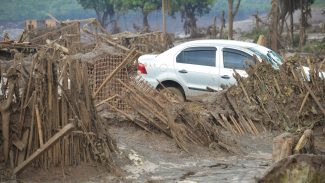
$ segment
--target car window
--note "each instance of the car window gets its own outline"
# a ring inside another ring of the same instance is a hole
[[[225,48],[223,50],[223,56],[224,68],[237,69],[241,70],[245,69],[248,65],[253,64],[254,64],[253,57],[246,53],[242,51],[237,50],[233,49]]]
[[[196,47],[194,48],[188,48],[179,53],[176,59],[176,62],[179,63],[189,64],[207,66],[216,66],[216,48],[214,47]]]

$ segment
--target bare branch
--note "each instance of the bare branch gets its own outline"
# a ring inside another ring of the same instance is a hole
[[[235,10],[233,14],[234,18],[238,12],[241,1],[242,0],[238,0],[237,3]]]

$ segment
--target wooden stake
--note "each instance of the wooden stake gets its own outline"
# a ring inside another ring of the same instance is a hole
[[[41,123],[41,119],[39,110],[38,105],[35,105],[36,117],[38,132],[39,136],[40,146],[42,147],[44,143],[43,140],[43,133]]]
[[[325,112],[324,108],[323,108],[321,103],[320,103],[315,95],[310,88],[305,82],[304,85],[314,100],[320,109],[324,116],[325,116]]]
[[[308,98],[309,94],[309,93],[308,91],[304,98],[298,113],[298,115],[301,113],[304,106]]]
[[[110,101],[118,97],[117,93],[116,95],[115,95],[104,100],[95,105],[95,107],[97,107]]]

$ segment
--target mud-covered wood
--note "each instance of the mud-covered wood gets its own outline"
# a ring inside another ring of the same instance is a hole
[[[314,183],[319,183],[324,182],[325,178],[325,155],[320,155],[303,154],[299,155],[293,155],[281,160],[270,167],[266,173],[262,177],[257,180],[258,183],[291,183],[295,182]]]

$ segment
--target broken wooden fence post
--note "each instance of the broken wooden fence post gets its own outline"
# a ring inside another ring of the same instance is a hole
[[[317,98],[310,88],[305,82],[304,85],[308,91],[309,93],[312,97],[320,109],[324,116],[325,116],[325,110],[322,106],[322,105]]]
[[[24,161],[20,164],[14,169],[13,173],[16,174],[20,173],[24,168],[34,160],[41,155],[47,150],[51,147],[59,140],[64,136],[70,131],[74,128],[74,124],[70,123],[65,126],[57,133],[52,137],[42,146],[32,154]]]

